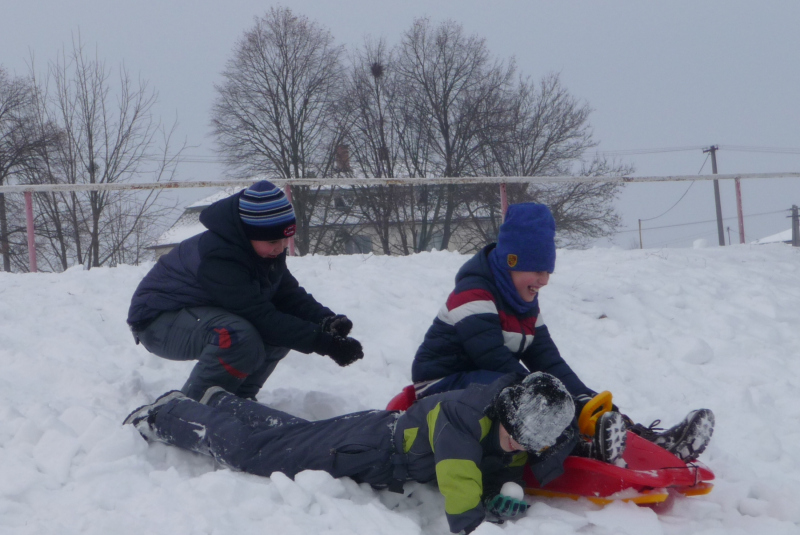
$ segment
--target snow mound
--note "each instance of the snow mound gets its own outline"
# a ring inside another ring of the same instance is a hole
[[[125,323],[130,296],[150,265],[82,270],[78,267],[61,274],[0,274],[0,533],[21,534],[171,535],[205,533],[279,534],[447,534],[442,498],[434,486],[409,483],[404,497],[317,472],[303,472],[293,481],[279,474],[266,479],[220,468],[211,459],[160,444],[149,444],[121,420],[133,409],[182,384],[193,364],[163,360],[135,345]],[[615,403],[634,420],[648,424],[659,417],[666,428],[681,420],[689,410],[707,406],[717,414],[714,438],[701,459],[717,473],[716,487],[710,495],[678,500],[670,513],[660,516],[627,503],[601,508],[589,502],[526,497],[532,506],[525,518],[501,525],[483,524],[475,535],[652,533],[665,535],[693,533],[794,534],[800,532],[800,429],[800,358],[800,258],[798,250],[780,245],[692,249],[559,251],[557,270],[540,296],[543,315],[562,354],[590,388],[613,391]],[[259,396],[260,401],[306,418],[324,418],[342,413],[382,407],[410,381],[410,362],[427,328],[451,290],[456,271],[467,257],[442,251],[401,258],[358,256],[291,258],[291,271],[318,300],[355,321],[352,335],[363,342],[366,358],[344,369],[322,356],[291,353],[279,366]]]

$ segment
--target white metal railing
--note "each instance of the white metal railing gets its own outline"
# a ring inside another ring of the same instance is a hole
[[[39,192],[139,190],[192,188],[209,187],[246,187],[261,179],[267,179],[279,186],[283,186],[291,203],[291,186],[375,186],[386,185],[477,184],[499,184],[503,215],[507,207],[506,184],[513,183],[543,184],[562,183],[626,183],[728,180],[755,179],[800,178],[800,172],[777,172],[770,173],[715,174],[707,175],[631,176],[598,177],[592,176],[492,177],[464,177],[448,178],[440,177],[418,178],[332,178],[322,179],[300,178],[286,179],[258,176],[247,179],[239,179],[211,181],[131,183],[66,184],[9,185],[0,186],[0,194],[9,193],[24,193],[25,202],[30,272],[37,272],[32,203],[32,193]],[[294,240],[290,239],[290,254],[294,255]]]
[[[66,184],[14,185],[0,186],[0,193],[13,193],[63,191],[98,191],[156,189],[177,189],[182,188],[248,186],[261,179],[267,179],[279,186],[289,185],[304,186],[337,186],[358,185],[362,186],[448,184],[495,184],[522,183],[539,184],[572,182],[577,183],[627,183],[696,181],[741,179],[800,178],[800,172],[777,172],[775,173],[757,173],[698,175],[636,176],[595,177],[591,176],[549,176],[527,177],[467,177],[445,178],[441,177],[419,178],[333,178],[321,179],[301,178],[285,179],[263,176],[244,179],[209,181],[136,183]]]

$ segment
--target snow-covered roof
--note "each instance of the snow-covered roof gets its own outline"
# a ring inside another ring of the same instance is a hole
[[[158,237],[151,248],[159,248],[177,244],[184,240],[196,235],[206,230],[205,226],[199,221],[199,215],[202,209],[212,204],[237,192],[242,188],[234,187],[221,189],[207,197],[194,202],[186,207],[184,212],[172,226]]]
[[[182,241],[205,231],[206,228],[199,220],[191,224],[180,225],[176,224],[161,235],[154,244],[153,247],[161,247],[178,244]]]
[[[752,243],[757,244],[763,244],[785,242],[791,242],[792,238],[792,228],[786,230],[757,240]]]
[[[186,207],[187,210],[206,207],[213,203],[236,193],[245,188],[235,187],[231,187],[222,189],[207,197],[197,201],[191,204]]]

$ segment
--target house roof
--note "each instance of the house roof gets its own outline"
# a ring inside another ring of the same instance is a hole
[[[763,244],[784,242],[785,243],[791,243],[792,237],[792,229],[790,228],[783,231],[757,240],[752,243],[757,244]]]
[[[184,211],[174,224],[157,238],[151,248],[158,248],[176,245],[182,241],[198,234],[206,230],[205,226],[199,221],[199,214],[206,207],[217,201],[229,196],[242,189],[233,187],[220,190],[209,196],[194,202],[186,207]]]

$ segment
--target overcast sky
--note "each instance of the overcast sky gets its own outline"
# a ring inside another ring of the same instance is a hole
[[[519,1],[472,1],[294,0],[281,3],[327,27],[341,44],[358,47],[366,35],[380,36],[395,44],[417,16],[428,16],[437,21],[450,18],[463,24],[467,31],[485,37],[491,51],[500,58],[515,57],[520,71],[537,79],[555,71],[572,94],[592,105],[591,123],[601,150],[636,166],[636,175],[686,175],[712,172],[702,148],[717,144],[718,173],[799,172],[800,164],[800,1],[743,0],[644,2],[640,0],[591,2]],[[158,114],[169,124],[177,115],[180,136],[196,147],[186,153],[190,160],[214,160],[208,117],[220,74],[238,38],[273,4],[263,0],[185,0],[121,2],[102,0],[3,0],[0,21],[0,64],[16,75],[26,75],[31,52],[41,68],[78,34],[112,67],[124,62],[130,72],[149,81],[159,94]],[[715,218],[712,182],[641,184],[629,185],[617,204],[625,224],[613,242],[623,247],[638,246],[637,220],[657,218],[643,223],[644,227],[669,227],[644,231],[644,247],[688,246],[698,238],[717,244],[716,223],[687,224]],[[746,237],[749,241],[789,228],[788,208],[800,202],[800,179],[743,180],[742,187]],[[186,162],[179,170],[179,180],[218,179],[224,171],[218,164]],[[735,244],[738,235],[733,182],[721,182],[723,215]]]

